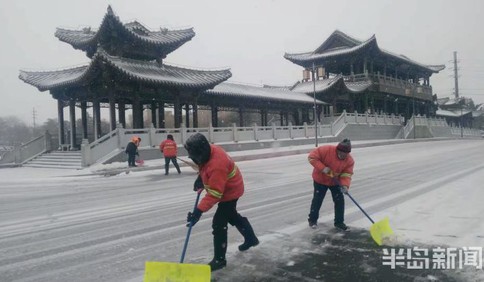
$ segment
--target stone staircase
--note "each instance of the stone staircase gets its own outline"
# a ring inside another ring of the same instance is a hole
[[[81,169],[81,163],[82,157],[80,151],[54,151],[52,152],[43,154],[24,164],[23,166],[27,167],[46,168],[71,169]]]

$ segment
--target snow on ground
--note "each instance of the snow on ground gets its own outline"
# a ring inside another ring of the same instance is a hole
[[[99,170],[124,168],[126,163],[116,163],[111,165],[81,170],[67,170],[24,168],[0,169],[0,193],[3,203],[19,201],[19,207],[26,207],[37,198],[66,196],[67,201],[72,201],[69,192],[80,199],[64,206],[57,200],[40,202],[38,212],[10,210],[15,204],[0,208],[4,216],[0,216],[0,246],[4,245],[5,251],[14,252],[14,263],[0,255],[0,260],[15,268],[18,260],[32,268],[43,267],[41,272],[21,281],[63,281],[56,276],[51,276],[46,268],[49,260],[67,262],[72,259],[62,249],[79,248],[70,252],[91,258],[86,262],[79,257],[77,266],[65,265],[65,269],[51,270],[56,273],[79,273],[86,268],[91,272],[77,277],[73,281],[87,281],[81,277],[97,277],[96,272],[103,273],[103,281],[116,281],[106,277],[124,277],[120,281],[139,281],[143,274],[142,262],[150,259],[166,261],[167,257],[178,258],[185,230],[176,219],[192,205],[193,195],[185,186],[191,186],[196,173],[188,167],[182,167],[182,175],[162,176],[162,169],[143,171],[106,177],[90,174]],[[346,199],[346,223],[354,229],[348,234],[335,233],[332,227],[332,203],[328,194],[322,206],[319,230],[310,230],[305,220],[311,197],[310,167],[303,154],[278,158],[269,158],[238,163],[244,175],[247,191],[239,204],[239,211],[252,221],[261,242],[260,246],[242,254],[235,249],[242,239],[233,227],[229,229],[228,267],[213,275],[215,281],[344,281],[349,277],[361,277],[362,281],[371,281],[375,279],[402,281],[484,281],[483,271],[468,266],[464,270],[447,273],[399,269],[393,270],[381,264],[382,248],[372,242],[367,231],[370,223],[350,200]],[[484,177],[484,148],[482,140],[461,141],[453,140],[355,149],[353,153],[356,160],[355,174],[350,192],[363,208],[377,221],[387,216],[396,235],[388,248],[438,247],[484,247],[484,213],[482,181]],[[186,262],[205,263],[211,259],[211,212],[204,215],[193,231]],[[73,241],[65,246],[60,245],[43,251],[42,241],[24,249],[7,245],[12,235],[37,234],[43,239],[48,232],[62,232],[61,240]],[[146,167],[162,167],[162,160],[146,161]],[[0,264],[0,274],[13,274]],[[154,211],[157,218],[154,225],[148,220]],[[53,253],[44,262],[42,252]],[[99,268],[90,266],[91,261],[99,261]],[[114,237],[112,245],[105,240],[106,236]],[[19,217],[18,221],[5,216],[11,214]],[[99,249],[96,255],[86,249]],[[25,225],[36,220],[34,227]],[[43,214],[44,205],[49,214]],[[140,223],[133,224],[131,217]],[[140,194],[133,193],[133,186]],[[97,228],[97,222],[105,222]],[[108,259],[116,261],[109,265]]]

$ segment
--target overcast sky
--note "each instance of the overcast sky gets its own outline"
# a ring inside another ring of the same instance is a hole
[[[222,0],[211,1],[119,0],[80,0],[76,1],[58,0],[0,0],[0,37],[2,42],[0,46],[0,116],[16,115],[31,126],[33,122],[32,112],[35,107],[37,125],[49,118],[57,118],[56,102],[48,92],[42,92],[18,79],[19,70],[46,70],[61,69],[85,64],[89,61],[85,54],[58,40],[54,35],[57,27],[76,29],[89,26],[98,29],[109,3],[123,23],[137,20],[153,31],[161,27],[172,29],[194,28],[196,36],[166,58],[167,63],[202,69],[231,68],[233,76],[229,81],[257,85],[265,84],[282,85],[291,85],[302,77],[302,68],[283,58],[284,53],[305,52],[315,50],[334,30],[338,29],[357,39],[365,40],[375,34],[380,48],[403,55],[424,64],[446,64],[446,69],[431,77],[430,82],[439,97],[450,97],[454,91],[453,68],[453,52],[457,50],[460,70],[459,86],[461,96],[471,97],[477,103],[484,103],[484,34],[481,29],[484,25],[484,0],[425,0],[388,1],[384,0],[295,1],[257,0],[232,1]]]

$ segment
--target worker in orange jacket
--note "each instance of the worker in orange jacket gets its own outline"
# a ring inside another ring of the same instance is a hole
[[[198,133],[188,138],[185,145],[189,157],[199,168],[199,175],[194,184],[194,190],[205,188],[206,193],[194,211],[188,213],[187,222],[193,226],[200,218],[202,214],[210,209],[217,204],[217,208],[212,221],[214,252],[214,257],[209,264],[213,272],[226,266],[227,234],[227,224],[229,223],[237,228],[244,238],[244,243],[238,246],[239,251],[245,251],[254,246],[258,245],[259,241],[254,232],[252,227],[247,218],[242,216],[238,213],[236,208],[238,199],[244,194],[244,184],[241,172],[231,158],[221,147],[210,144],[204,135]]]
[[[348,191],[351,183],[351,178],[353,174],[354,160],[350,154],[351,150],[351,143],[349,139],[345,139],[336,146],[332,145],[326,145],[313,149],[308,156],[309,163],[313,166],[313,170],[312,174],[314,189],[313,197],[308,218],[310,228],[317,228],[317,221],[319,217],[319,212],[328,188],[330,190],[333,198],[335,215],[334,220],[334,226],[341,230],[346,231],[350,228],[344,223],[344,211],[345,207],[344,196]]]
[[[163,153],[165,160],[165,175],[169,175],[169,165],[170,161],[171,161],[177,170],[180,175],[181,171],[177,162],[177,145],[175,141],[174,140],[173,135],[169,134],[168,133],[167,138],[167,139],[161,142],[159,146],[160,151]]]

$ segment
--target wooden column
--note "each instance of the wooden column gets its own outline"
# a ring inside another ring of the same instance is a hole
[[[125,113],[126,109],[125,106],[125,102],[123,101],[118,101],[118,115],[119,123],[122,124],[123,128],[126,128],[126,122]]]
[[[98,97],[95,97],[93,100],[93,108],[94,128],[94,136],[95,140],[96,140],[101,137],[102,134],[101,129],[101,119],[100,106],[100,102]]]
[[[186,103],[185,106],[185,125],[188,129],[190,126],[190,120],[189,107],[189,103]]]
[[[116,128],[116,117],[115,98],[113,90],[110,90],[109,95],[109,101],[110,119],[110,126],[111,130],[117,129]]]
[[[294,110],[293,111],[293,117],[295,124],[293,125],[301,125],[300,118],[300,113],[298,109]]]
[[[63,145],[65,143],[65,139],[64,122],[64,114],[63,110],[64,104],[63,102],[60,98],[57,100],[58,104],[58,120],[59,126],[58,131],[59,145]]]
[[[243,115],[244,111],[243,107],[239,107],[239,126],[242,127],[244,126],[244,119]]]
[[[158,108],[158,112],[159,128],[165,128],[165,103],[163,102],[159,102]]]
[[[72,151],[75,147],[76,149],[76,125],[75,106],[75,100],[71,99],[70,101],[69,99],[69,104],[70,124],[70,148]]]
[[[144,107],[143,100],[142,102],[140,98],[139,104],[139,108],[138,112],[139,116],[138,118],[139,122],[139,127],[137,128],[143,128],[145,127],[144,120]]]
[[[193,126],[194,128],[198,128],[198,98],[195,96],[193,100],[193,105],[192,103],[193,111]]]
[[[174,120],[175,128],[179,128],[181,127],[182,117],[181,107],[180,100],[178,92],[174,98]]]
[[[212,101],[211,108],[211,118],[212,126],[214,127],[218,127],[218,109],[216,105]]]
[[[88,139],[88,135],[87,116],[87,103],[86,101],[82,101],[81,104],[81,114],[82,132],[82,138],[84,139]]]
[[[261,126],[267,126],[268,118],[268,114],[266,109],[262,109],[264,110],[261,110]]]
[[[139,117],[143,114],[141,113],[140,115],[140,98],[138,93],[135,93],[132,100],[132,124],[134,129],[142,128],[141,122]]]
[[[157,116],[156,111],[157,103],[154,101],[152,101],[151,104],[151,121],[153,125],[154,128],[157,128]]]

